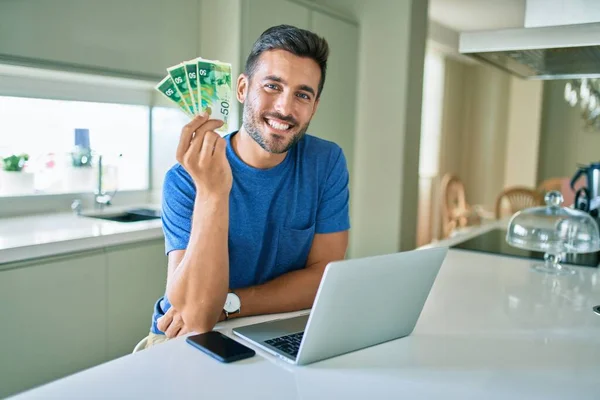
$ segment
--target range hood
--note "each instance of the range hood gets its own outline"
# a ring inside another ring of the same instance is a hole
[[[592,78],[600,77],[600,0],[527,0],[526,7],[524,28],[483,31],[461,32],[459,38],[459,52],[486,62],[521,78],[546,80]]]

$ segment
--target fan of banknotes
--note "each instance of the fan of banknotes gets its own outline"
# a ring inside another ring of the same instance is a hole
[[[213,60],[198,58],[193,60],[186,61],[167,68],[168,75],[156,85],[156,89],[175,104],[187,115],[191,118],[203,112],[207,112],[211,115],[211,119],[221,119],[225,124],[218,129],[218,133],[227,133],[232,94],[231,85],[231,64]]]

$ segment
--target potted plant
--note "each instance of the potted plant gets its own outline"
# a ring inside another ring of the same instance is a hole
[[[2,158],[2,170],[0,176],[0,195],[27,194],[33,194],[34,190],[34,174],[30,173],[25,170],[26,164],[29,159],[29,155],[24,153],[20,154],[13,154],[7,157]]]
[[[8,157],[3,158],[3,170],[10,172],[20,172],[24,169],[25,164],[29,159],[29,155],[24,153],[17,155],[14,154]]]

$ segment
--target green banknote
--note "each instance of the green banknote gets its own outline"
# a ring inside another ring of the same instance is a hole
[[[211,100],[214,96],[214,85],[211,84],[211,73],[214,68],[214,64],[207,60],[200,58],[197,60],[198,80],[198,89],[200,92],[199,98],[200,98],[201,111],[208,111],[212,113],[212,109],[210,109]]]
[[[201,107],[199,98],[198,81],[197,62],[198,61],[194,60],[184,62],[187,78],[187,84],[191,95],[192,101],[194,106],[195,114],[201,113]]]
[[[169,74],[154,88],[158,91],[181,108],[181,110],[189,116],[193,118],[193,113],[190,113],[188,108],[181,97],[181,96]]]
[[[196,114],[196,111],[193,100],[188,83],[186,68],[184,64],[181,63],[166,69],[175,84],[176,88],[180,94],[183,101],[192,115]]]
[[[221,119],[225,124],[217,131],[227,134],[232,93],[231,88],[231,64],[210,60],[198,59],[198,72],[200,96],[202,109],[204,111],[209,111],[212,119]]]

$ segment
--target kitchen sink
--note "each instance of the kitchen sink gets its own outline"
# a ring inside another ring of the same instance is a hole
[[[135,222],[153,220],[161,218],[161,214],[159,210],[141,208],[132,209],[126,210],[122,212],[101,214],[90,214],[84,215],[87,217],[119,222]]]

